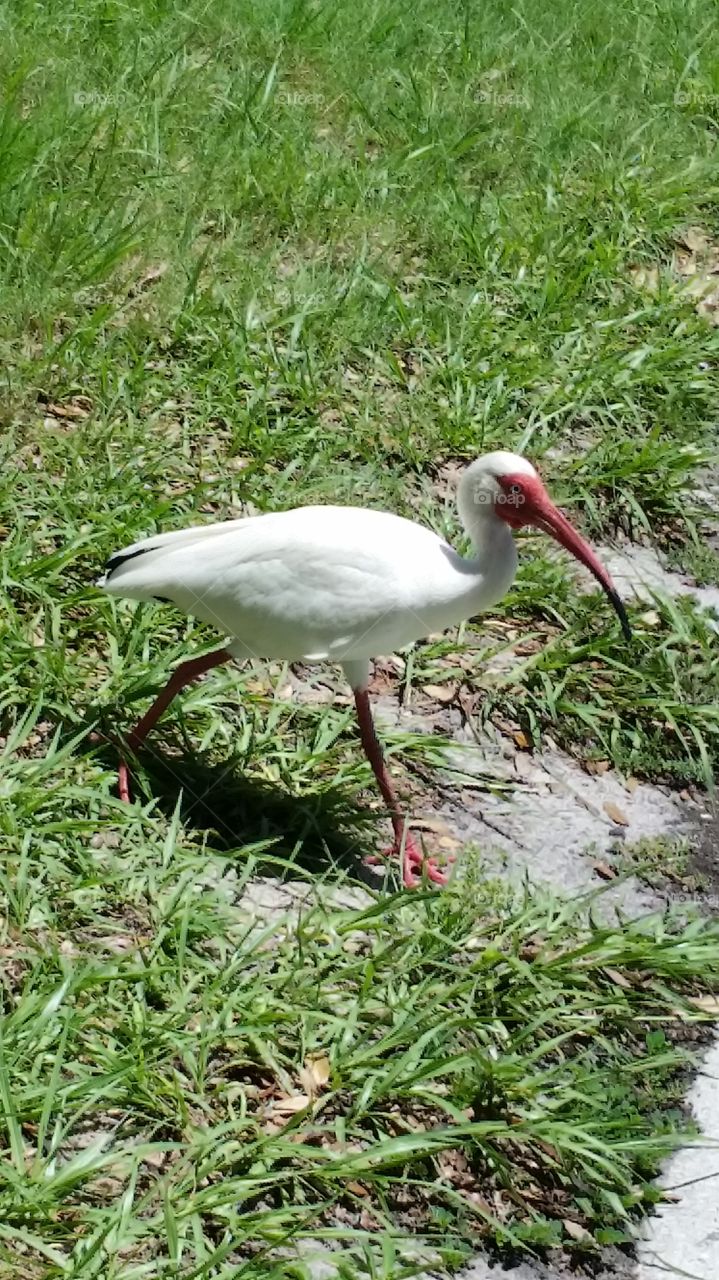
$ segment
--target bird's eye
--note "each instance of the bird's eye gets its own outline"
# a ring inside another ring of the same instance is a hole
[[[513,495],[518,495],[522,493],[522,487],[519,483],[514,483],[509,486],[509,492]]]

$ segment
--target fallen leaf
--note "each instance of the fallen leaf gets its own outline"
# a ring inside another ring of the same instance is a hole
[[[272,690],[267,682],[260,679],[251,678],[245,682],[244,688],[248,693],[260,695],[267,694]]]
[[[594,759],[589,759],[584,762],[584,767],[586,772],[593,776],[602,776],[611,769],[611,761],[603,759],[598,760]]]
[[[309,1055],[305,1064],[312,1074],[317,1084],[323,1086],[328,1083],[330,1076],[330,1063],[326,1053],[322,1052]]]
[[[603,971],[615,985],[625,990],[632,989],[633,985],[631,981],[623,974],[618,970],[608,966],[604,966]]]
[[[363,1231],[368,1232],[376,1233],[381,1230],[381,1225],[378,1219],[371,1214],[367,1209],[362,1209],[359,1218],[359,1226]]]
[[[437,1159],[437,1165],[441,1177],[456,1187],[473,1188],[476,1180],[472,1172],[468,1160],[461,1151],[450,1150],[440,1153]]]
[[[702,1012],[714,1015],[719,1015],[719,995],[703,995],[705,996],[690,997],[688,1003]]]
[[[647,610],[640,615],[640,621],[647,627],[653,628],[659,626],[662,621],[658,612],[654,610]]]
[[[92,408],[92,403],[87,396],[75,396],[66,403],[50,402],[47,406],[47,412],[57,419],[81,420],[87,418]]]
[[[710,245],[710,240],[708,236],[701,227],[694,226],[688,228],[676,236],[677,242],[682,245],[692,253],[698,254],[705,252]]]
[[[448,684],[442,685],[428,684],[422,686],[422,692],[431,698],[443,704],[449,704],[455,699],[457,691],[457,686]]]
[[[660,272],[658,266],[654,265],[635,265],[629,268],[629,273],[636,288],[645,290],[651,293],[657,293],[659,286]]]
[[[303,1066],[298,1073],[303,1087],[310,1098],[315,1098],[328,1084],[330,1076],[330,1064],[326,1053],[318,1053],[307,1056]]]
[[[596,874],[602,879],[608,881],[617,877],[617,873],[616,869],[606,862],[600,861],[593,864],[593,868]]]
[[[519,726],[514,722],[509,721],[504,717],[498,714],[492,717],[492,721],[498,730],[505,735],[513,737],[514,733],[519,730]]]
[[[523,751],[528,751],[531,745],[529,740],[526,735],[521,729],[513,733],[513,739],[518,748]]]
[[[630,795],[634,793],[637,789],[639,785],[639,780],[635,777],[631,776],[625,780],[625,788]]]
[[[460,1189],[460,1193],[478,1212],[483,1217],[490,1218],[492,1221],[495,1217],[495,1213],[492,1207],[489,1203],[480,1193],[470,1190]]]
[[[548,1157],[550,1159],[557,1164],[561,1164],[561,1158],[558,1150],[555,1146],[544,1139],[540,1138],[535,1138],[535,1143]]]
[[[514,654],[519,657],[532,656],[542,651],[545,646],[546,641],[534,638],[531,638],[514,645]]]
[[[617,805],[610,801],[606,801],[603,806],[605,812],[612,822],[618,825],[625,826],[630,826],[630,820],[624,812]]]
[[[369,1193],[366,1187],[360,1183],[355,1181],[351,1181],[346,1184],[346,1189],[349,1193],[359,1197],[367,1197]]]
[[[578,1223],[572,1220],[564,1219],[563,1224],[566,1233],[574,1240],[579,1243],[590,1244],[595,1244],[594,1238],[589,1231]]]
[[[296,1114],[309,1106],[311,1101],[309,1097],[305,1094],[295,1094],[273,1100],[270,1105],[270,1109],[273,1114],[284,1115]]]

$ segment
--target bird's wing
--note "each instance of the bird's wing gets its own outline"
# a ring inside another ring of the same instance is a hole
[[[437,535],[422,526],[392,514],[356,507],[309,507],[151,537],[114,555],[100,584],[111,594],[146,600],[159,597],[208,622],[245,645],[248,652],[264,658],[341,657],[387,652],[434,629],[433,602],[448,588],[453,552]]]

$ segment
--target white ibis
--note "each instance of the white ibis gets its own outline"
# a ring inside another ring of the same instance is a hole
[[[595,554],[551,501],[534,467],[524,457],[498,450],[469,464],[459,482],[457,499],[460,518],[473,545],[474,555],[464,559],[442,537],[423,526],[391,513],[351,507],[312,506],[154,535],[111,556],[99,585],[113,595],[142,600],[159,599],[214,625],[229,638],[224,648],[180,664],[152,706],[129,735],[129,745],[136,750],[181,687],[222,662],[251,658],[339,662],[353,690],[361,740],[392,820],[395,841],[390,852],[401,859],[404,886],[415,887],[420,869],[435,883],[447,883],[443,872],[421,852],[401,813],[374,726],[367,690],[371,659],[452,626],[489,608],[503,596],[514,579],[518,558],[511,531],[531,524],[551,535],[593,573],[616,610],[626,637],[631,635],[625,610],[610,577]],[[119,793],[129,800],[127,766],[120,763]]]

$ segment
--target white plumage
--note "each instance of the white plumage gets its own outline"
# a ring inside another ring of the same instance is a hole
[[[228,648],[235,658],[331,660],[343,663],[352,684],[374,655],[388,653],[482,611],[504,596],[516,572],[516,549],[507,525],[495,519],[491,502],[474,501],[473,486],[508,464],[521,467],[522,474],[537,475],[531,465],[513,455],[496,453],[467,469],[462,478],[458,503],[466,529],[478,554],[466,560],[432,530],[391,513],[352,507],[312,506],[163,534],[129,546],[112,558],[100,585],[111,594],[142,600],[165,598],[184,611],[214,625],[231,639]]]
[[[229,639],[225,649],[207,659],[190,661],[177,671],[168,689],[134,731],[131,741],[137,747],[179,686],[216,662],[232,658],[340,661],[355,692],[363,740],[395,824],[396,846],[405,850],[405,883],[414,883],[412,868],[423,864],[432,878],[442,880],[442,874],[418,852],[400,818],[372,725],[366,694],[370,659],[456,624],[490,607],[504,595],[516,574],[517,556],[511,530],[532,523],[551,533],[589,567],[622,613],[610,580],[592,552],[551,502],[532,464],[517,455],[501,451],[480,458],[465,470],[458,487],[458,511],[475,553],[465,559],[431,529],[390,513],[351,507],[314,506],[152,536],[113,555],[99,584],[111,594],[142,600],[163,599],[217,627]],[[127,796],[127,781],[121,779],[121,793]]]

